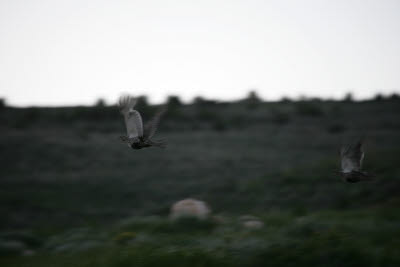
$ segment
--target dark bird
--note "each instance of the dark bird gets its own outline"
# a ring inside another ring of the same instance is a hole
[[[364,153],[362,149],[363,144],[361,140],[353,145],[343,146],[340,151],[341,159],[341,171],[339,172],[345,181],[350,183],[354,183],[362,181],[372,180],[373,176],[367,173],[368,172],[361,171],[362,164],[364,157]]]
[[[152,119],[143,126],[142,118],[139,112],[134,109],[138,99],[128,96],[124,96],[119,99],[119,107],[122,115],[123,115],[127,131],[127,136],[120,136],[120,139],[133,149],[140,149],[153,146],[164,148],[166,144],[160,140],[156,141],[150,140],[156,132],[161,116],[165,113],[166,109],[164,108],[156,113]]]

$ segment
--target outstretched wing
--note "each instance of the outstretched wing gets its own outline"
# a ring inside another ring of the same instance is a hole
[[[361,169],[362,162],[364,157],[364,153],[362,150],[362,142],[360,141],[354,145],[342,147],[341,152],[341,167],[343,172],[345,173],[353,171],[360,171]]]
[[[167,111],[166,107],[164,107],[156,113],[150,121],[146,123],[144,130],[144,137],[147,139],[151,139],[154,135],[155,134],[159,124],[161,116]]]
[[[121,112],[124,117],[128,137],[130,138],[134,138],[138,137],[143,136],[143,125],[141,116],[139,112],[133,109],[137,101],[135,98],[128,96],[124,96],[119,99],[119,107]]]

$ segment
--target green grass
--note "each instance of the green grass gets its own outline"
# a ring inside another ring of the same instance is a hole
[[[336,266],[367,266],[395,266],[400,263],[399,248],[400,235],[398,229],[399,214],[395,213],[394,217],[376,216],[384,210],[373,208],[345,211],[324,211],[303,215],[277,211],[260,215],[261,219],[265,224],[264,228],[257,230],[246,229],[237,217],[226,217],[223,223],[213,223],[211,228],[209,223],[194,220],[173,222],[161,217],[132,217],[106,228],[86,228],[72,229],[49,238],[45,241],[45,245],[32,256],[21,257],[14,254],[3,257],[0,261],[1,266],[66,266],[70,264],[77,266],[156,266],[160,264],[167,266],[187,266],[191,263],[197,266],[215,266],[222,264],[229,266],[302,266],[313,265]],[[390,208],[384,212],[395,212],[395,208]]]

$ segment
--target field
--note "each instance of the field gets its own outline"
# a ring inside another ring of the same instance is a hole
[[[197,99],[194,104],[184,105],[170,97],[169,110],[156,136],[169,142],[166,149],[153,148],[133,151],[119,141],[119,136],[125,133],[122,118],[115,106],[105,106],[100,102],[92,107],[40,108],[16,108],[4,106],[0,107],[0,161],[0,266],[252,266],[400,266],[400,119],[400,98],[392,97],[360,102],[315,100],[264,102],[251,98],[231,103]],[[335,172],[339,170],[339,150],[342,144],[353,142],[365,137],[365,153],[364,168],[377,176],[376,181],[352,184],[343,182]],[[206,201],[212,210],[212,217],[204,222],[189,218],[173,222],[168,217],[173,202],[189,197]],[[244,227],[240,218],[245,215],[255,216],[265,224],[260,230]],[[138,107],[146,121],[157,108],[142,101]]]

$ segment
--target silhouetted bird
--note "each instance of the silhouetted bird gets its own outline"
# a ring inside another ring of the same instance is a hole
[[[156,132],[161,115],[167,110],[164,108],[155,114],[152,120],[147,123],[143,126],[142,118],[140,114],[134,107],[136,105],[137,99],[129,96],[124,96],[119,99],[119,107],[121,112],[124,117],[126,127],[127,131],[127,136],[121,136],[120,139],[133,149],[139,149],[147,147],[155,146],[164,148],[166,144],[162,141],[156,141],[150,140]]]
[[[341,158],[341,171],[340,173],[344,180],[351,183],[355,183],[357,182],[370,180],[374,177],[366,172],[361,171],[362,162],[364,157],[364,153],[362,150],[362,141],[360,141],[355,144],[347,146],[343,146],[340,152]]]

